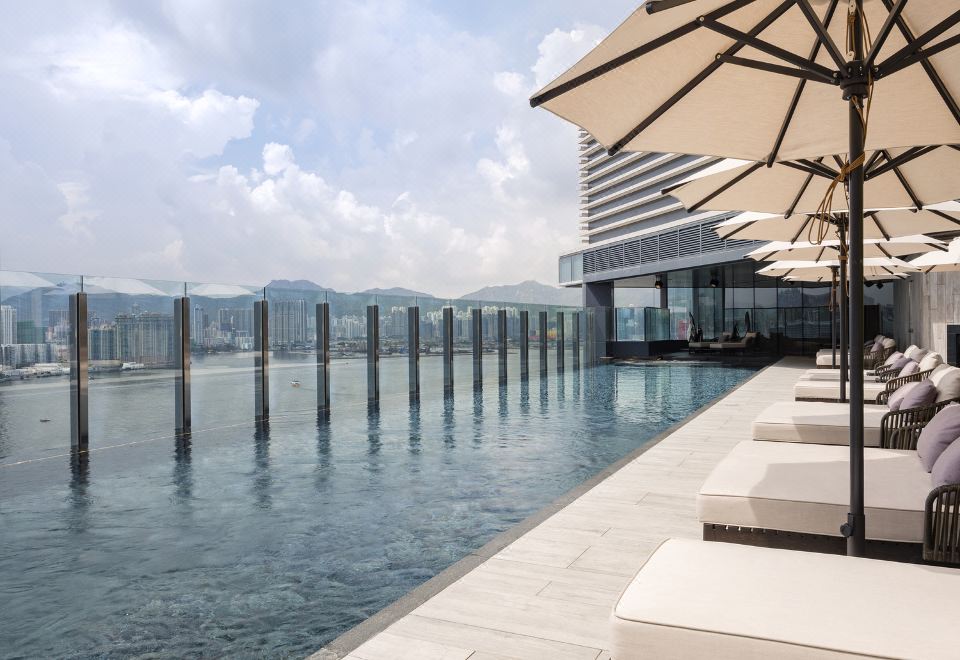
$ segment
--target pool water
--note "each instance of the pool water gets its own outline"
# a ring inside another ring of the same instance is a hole
[[[13,385],[0,391],[0,653],[4,657],[220,657],[301,657],[317,649],[519,521],[743,381],[754,369],[702,364],[659,364],[574,370],[506,385],[487,384],[481,393],[461,386],[451,399],[426,394],[417,406],[398,396],[384,399],[377,410],[343,396],[328,419],[282,406],[263,429],[228,416],[218,422],[211,413],[204,429],[182,443],[159,431],[150,410],[165,421],[169,415],[167,379],[104,385],[103,404],[117,418],[98,421],[108,438],[83,466],[70,464],[56,419],[39,425],[37,418],[62,414],[51,408],[52,394],[35,397]],[[274,388],[291,388],[283,376],[273,378]]]

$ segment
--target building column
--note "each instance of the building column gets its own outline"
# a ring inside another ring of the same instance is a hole
[[[71,326],[70,369],[71,435],[71,448],[74,453],[87,453],[89,446],[88,370],[89,369],[88,340],[87,294],[80,292],[69,296],[69,318]]]
[[[367,385],[368,403],[378,405],[380,396],[379,385],[379,362],[380,358],[379,325],[379,305],[368,305],[366,317],[367,357]]]
[[[407,307],[408,319],[408,375],[409,397],[411,402],[419,401],[420,393],[420,306]]]
[[[316,304],[315,312],[316,320],[316,351],[317,373],[317,400],[318,410],[323,413],[329,412],[330,404],[330,383],[329,379],[330,349],[329,303],[325,302]]]

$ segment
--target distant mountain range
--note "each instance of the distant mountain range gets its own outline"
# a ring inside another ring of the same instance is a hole
[[[460,300],[473,300],[495,302],[499,301],[536,304],[563,305],[568,305],[572,306],[580,304],[581,293],[579,289],[567,289],[546,285],[532,280],[528,280],[514,285],[507,285],[489,286],[461,296]]]
[[[436,298],[431,294],[415,291],[400,287],[392,287],[387,289],[379,288],[374,288],[359,292],[363,294],[402,297]]]
[[[531,279],[518,284],[489,286],[461,296],[459,300],[466,300],[490,302],[512,302],[534,304],[565,305],[580,305],[581,295],[579,289],[566,289],[543,284]],[[335,292],[332,288],[322,286],[307,280],[273,280],[266,287],[289,291],[324,291]],[[374,288],[359,292],[366,295],[374,295],[404,297],[435,298],[432,294],[416,291],[401,287]]]

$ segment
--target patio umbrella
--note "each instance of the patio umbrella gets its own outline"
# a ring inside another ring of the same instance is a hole
[[[864,151],[960,143],[960,105],[951,94],[960,88],[960,53],[952,47],[960,42],[960,12],[954,2],[890,0],[758,0],[661,0],[647,2],[583,59],[532,97],[531,101],[584,128],[613,154],[623,150],[701,154],[773,163],[847,153],[847,159],[835,183],[844,185],[849,196],[851,320],[851,344],[862,343]],[[865,547],[863,491],[863,356],[855,353],[851,358],[852,397],[850,408],[851,504],[847,522],[842,528],[851,555],[862,555]]]
[[[813,160],[782,162],[765,168],[762,163],[745,164],[739,160],[724,160],[661,191],[679,199],[690,212],[701,210],[734,211],[743,209],[789,215],[797,211],[808,212],[815,211],[825,196],[827,189],[840,174],[841,160],[835,156]],[[866,155],[864,196],[871,208],[905,208],[920,209],[929,204],[951,200],[958,196],[956,172],[960,170],[960,147],[950,145],[907,149],[879,150]],[[846,199],[838,195],[832,206],[834,211],[847,211]]]
[[[930,205],[920,212],[907,209],[884,209],[865,212],[863,222],[863,239],[889,239],[910,235],[960,232],[960,203],[953,201]],[[746,212],[737,215],[717,225],[714,229],[722,239],[761,240],[794,242],[817,237],[817,227],[814,215],[798,213],[785,217],[776,213]],[[838,216],[836,227],[841,230],[846,223],[841,214],[833,214]]]
[[[955,239],[948,244],[947,252],[939,251],[935,253],[924,254],[908,262],[913,266],[919,268],[923,273],[938,272],[960,271],[960,239]]]
[[[810,261],[796,260],[788,261],[776,261],[758,270],[756,274],[768,276],[801,278],[805,281],[825,281],[830,279],[832,275],[832,268],[838,268],[840,264],[839,260]],[[864,279],[875,280],[895,279],[898,275],[919,272],[918,268],[905,261],[894,258],[881,257],[864,259]]]
[[[765,244],[750,252],[745,256],[757,261],[800,260],[829,260],[840,259],[840,240],[825,240],[819,243],[804,241],[792,243],[784,241],[776,241]],[[888,241],[881,239],[864,239],[864,254],[865,258],[880,257],[899,257],[935,251],[946,251],[946,243],[940,240],[921,235],[894,238]]]

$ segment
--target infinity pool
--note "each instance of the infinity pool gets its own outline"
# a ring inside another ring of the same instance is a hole
[[[102,383],[101,409],[91,386],[91,415],[113,415],[94,424],[105,438],[84,467],[73,467],[63,453],[61,394],[31,395],[30,385],[0,388],[0,655],[7,657],[197,657],[299,657],[314,651],[560,495],[740,383],[755,370],[702,364],[658,364],[567,371],[504,386],[488,383],[480,394],[461,386],[450,400],[425,393],[418,407],[397,396],[383,400],[378,411],[344,395],[328,421],[283,405],[264,429],[228,416],[219,422],[211,416],[189,443],[178,443],[142,420],[169,416],[169,380]],[[229,381],[195,379],[195,398],[221,389]],[[273,378],[274,388],[298,389],[285,376]]]

